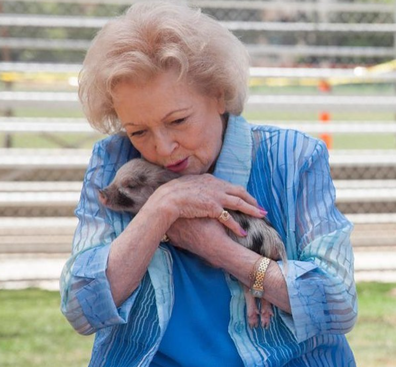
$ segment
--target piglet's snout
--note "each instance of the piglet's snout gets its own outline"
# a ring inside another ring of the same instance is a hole
[[[104,205],[107,205],[108,201],[108,196],[107,189],[100,189],[99,191],[98,189],[98,194],[100,202]]]

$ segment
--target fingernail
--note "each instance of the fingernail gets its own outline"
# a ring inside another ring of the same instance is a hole
[[[247,232],[245,230],[241,229],[240,231],[241,235],[246,236],[247,236]]]
[[[259,210],[261,215],[262,214],[264,216],[266,216],[268,213],[265,209],[261,208]]]

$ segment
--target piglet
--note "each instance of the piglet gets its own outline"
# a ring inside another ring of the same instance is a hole
[[[180,177],[178,174],[148,162],[142,159],[137,158],[130,161],[125,164],[118,170],[114,179],[111,184],[102,190],[99,190],[99,199],[103,205],[115,211],[122,211],[136,214],[145,203],[151,194],[161,185],[173,179]],[[252,217],[240,212],[230,210],[228,211],[247,233],[247,237],[239,237],[226,227],[228,235],[236,242],[266,257],[276,260],[281,260],[286,261],[286,255],[284,246],[278,234],[265,217],[264,219]],[[260,305],[258,306],[255,299],[246,286],[244,286],[244,293],[246,301],[246,306],[247,318],[250,328],[258,327],[260,318],[262,327],[269,328],[272,315],[273,317],[272,305],[264,299],[259,300]]]

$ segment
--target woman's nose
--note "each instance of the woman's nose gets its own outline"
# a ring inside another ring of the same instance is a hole
[[[169,156],[177,149],[178,145],[177,141],[171,136],[164,134],[163,134],[155,138],[155,148],[158,155],[167,157]]]

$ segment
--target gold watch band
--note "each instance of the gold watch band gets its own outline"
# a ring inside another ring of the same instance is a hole
[[[260,262],[258,266],[256,272],[255,270],[254,282],[251,289],[251,292],[253,296],[258,298],[262,298],[264,293],[264,286],[263,281],[264,283],[265,274],[270,263],[270,259],[266,257],[263,257]]]

